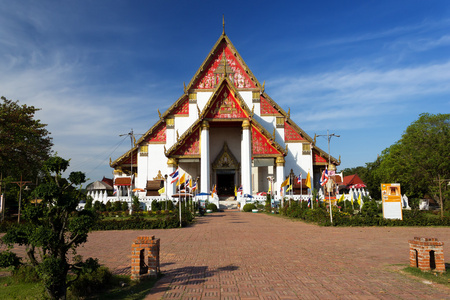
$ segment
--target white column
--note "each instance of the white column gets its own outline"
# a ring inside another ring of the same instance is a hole
[[[281,185],[285,179],[284,173],[284,169],[285,161],[283,157],[277,157],[276,160],[276,189],[278,196],[279,197],[280,197]],[[283,201],[285,194],[285,186],[284,188],[283,186],[282,191],[283,198],[279,199],[282,201]]]
[[[241,150],[241,169],[242,179],[243,193],[252,195],[252,184],[251,175],[252,177],[251,170],[252,170],[251,165],[251,155],[252,157],[251,148],[251,126],[249,120],[244,120],[242,125],[243,129],[242,133]]]
[[[200,182],[200,191],[207,193],[210,191],[210,160],[209,137],[209,122],[204,120],[202,124],[201,139],[201,159]]]
[[[166,188],[166,191],[168,199],[170,199],[175,192],[175,183],[171,184],[172,179],[169,175],[165,184],[167,184]],[[177,168],[177,163],[176,159],[172,158],[169,158],[167,164],[168,166],[167,171],[167,175],[172,174]]]

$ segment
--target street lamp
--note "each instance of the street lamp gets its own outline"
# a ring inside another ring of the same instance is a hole
[[[329,162],[328,166],[332,165],[331,164],[330,146],[330,143],[331,137],[335,136],[336,137],[340,137],[340,135],[333,134],[329,134],[329,130],[327,130],[327,134],[328,148],[328,157]],[[331,224],[333,223],[332,210],[331,206],[330,191],[328,190],[329,201],[330,213],[330,218]],[[324,135],[316,135],[316,137],[322,136],[326,136]],[[324,191],[324,197],[325,195],[325,189]]]

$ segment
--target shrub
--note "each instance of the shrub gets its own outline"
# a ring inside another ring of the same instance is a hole
[[[256,209],[256,206],[252,203],[248,203],[244,205],[243,210],[245,212],[250,212],[254,209]]]
[[[16,255],[15,253],[8,251],[2,251],[4,252],[0,252],[0,268],[3,268],[14,267],[14,269],[17,269],[21,264],[21,258]]]
[[[156,200],[153,200],[151,204],[151,211],[154,212],[161,210],[161,203]]]
[[[92,209],[93,198],[90,196],[88,196],[86,200],[86,205],[85,203],[84,209]]]
[[[116,212],[121,211],[122,207],[122,203],[119,201],[114,201],[113,203],[112,210]]]
[[[36,268],[30,265],[22,265],[16,269],[13,270],[11,274],[14,281],[14,282],[19,283],[31,283],[38,282],[41,280],[40,279],[37,272],[36,273]]]
[[[128,203],[124,201],[123,203],[122,201],[121,207],[122,205],[121,210],[123,211],[127,211],[129,209],[128,204]]]
[[[217,206],[213,203],[209,203],[206,208],[206,209],[210,210],[214,212],[217,212],[218,210]]]
[[[112,205],[110,201],[107,201],[106,205],[105,206],[105,210],[107,211],[111,211],[112,209]]]
[[[271,196],[272,195],[268,194],[267,193],[266,198],[264,209],[267,212],[271,212],[272,207],[271,206]]]

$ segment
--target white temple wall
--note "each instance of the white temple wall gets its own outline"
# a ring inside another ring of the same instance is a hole
[[[174,145],[176,141],[176,136],[175,129],[173,128],[166,128],[166,149],[168,149]]]
[[[146,186],[146,180],[148,172],[148,154],[147,156],[143,156],[140,151],[140,147],[139,149],[137,162],[138,168],[138,173],[136,178],[135,179],[135,183],[136,187],[141,188],[145,188]]]
[[[175,131],[175,144],[177,140],[177,137],[176,133],[178,130],[179,137],[192,125],[195,120],[193,120],[193,117],[182,117],[176,116],[175,119],[175,125],[174,123]]]
[[[309,155],[303,155],[303,143],[288,143],[288,154],[285,158],[285,175],[287,176],[290,172],[291,168],[297,177],[302,172],[302,178],[305,179],[308,172],[310,168],[311,156]]]
[[[252,91],[240,91],[238,92],[243,99],[249,109],[252,110],[253,105],[252,100]]]
[[[197,104],[201,112],[203,110],[205,106],[212,94],[212,92],[197,92]]]
[[[151,180],[158,175],[158,171],[161,171],[162,176],[166,175],[167,165],[167,158],[164,154],[164,144],[148,144],[148,150],[147,163],[145,167],[141,170],[141,165],[139,165],[139,178],[137,188],[146,188],[147,180]]]

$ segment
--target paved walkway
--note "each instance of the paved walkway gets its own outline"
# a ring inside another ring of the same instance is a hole
[[[268,215],[229,211],[224,213],[215,213],[199,218],[195,225],[183,229],[94,232],[90,234],[88,242],[77,252],[85,257],[96,257],[116,273],[130,274],[131,244],[136,237],[142,235],[154,235],[161,240],[161,269],[165,275],[157,284],[147,299],[328,299],[450,299],[450,289],[430,285],[394,272],[395,268],[403,267],[409,264],[409,249],[408,240],[416,236],[425,237],[435,237],[444,242],[444,258],[450,262],[450,228],[413,228],[389,227],[383,228],[367,227],[339,228],[321,227]]]

